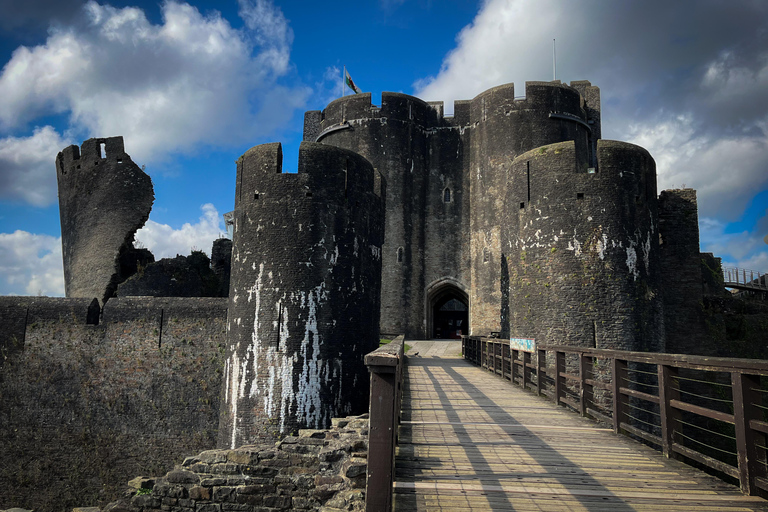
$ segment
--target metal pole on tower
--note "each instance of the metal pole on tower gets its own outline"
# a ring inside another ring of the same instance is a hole
[[[556,80],[556,39],[553,39],[553,81]]]
[[[346,71],[346,67],[344,66],[343,68],[341,84],[342,90],[342,97],[346,96],[345,95],[345,83]]]

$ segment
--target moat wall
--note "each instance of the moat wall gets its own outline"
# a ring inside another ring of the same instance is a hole
[[[226,298],[147,298],[109,299],[99,325],[87,324],[90,301],[81,299],[25,297],[0,297],[0,325],[13,327],[24,336],[13,350],[7,350],[0,372],[0,458],[0,509],[13,507],[57,511],[71,510],[73,506],[106,504],[124,490],[127,475],[162,475],[183,457],[215,446],[218,423],[220,385],[224,356]]]

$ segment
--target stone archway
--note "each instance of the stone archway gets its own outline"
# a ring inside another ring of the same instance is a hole
[[[426,317],[426,333],[428,338],[449,338],[458,339],[462,335],[469,335],[469,296],[462,283],[452,278],[445,277],[432,283],[427,289],[425,309]]]

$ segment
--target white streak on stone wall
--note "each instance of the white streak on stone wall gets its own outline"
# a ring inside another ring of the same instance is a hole
[[[626,250],[627,256],[626,263],[630,273],[633,274],[635,281],[639,276],[639,272],[637,268],[637,254],[635,248],[635,244],[630,240],[630,246]]]
[[[303,337],[299,351],[299,355],[303,361],[302,371],[298,379],[298,389],[296,394],[297,408],[297,415],[306,420],[308,426],[316,426],[320,424],[322,406],[320,393],[321,389],[320,381],[322,365],[320,358],[320,348],[321,342],[317,322],[317,310],[319,305],[321,308],[327,297],[323,283],[308,294],[307,300],[308,314]]]
[[[642,246],[643,254],[643,259],[647,275],[649,272],[650,264],[651,238],[651,234],[649,231],[645,242]]]

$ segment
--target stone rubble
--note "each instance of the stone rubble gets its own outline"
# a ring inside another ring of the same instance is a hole
[[[267,512],[293,510],[328,512],[365,510],[365,495],[369,423],[367,414],[342,418],[334,418],[330,429],[324,430],[303,429],[295,436],[288,436],[273,444],[252,444],[233,449],[208,450],[186,459],[161,478],[137,477],[128,482],[129,489],[123,498],[106,506],[102,512]]]

